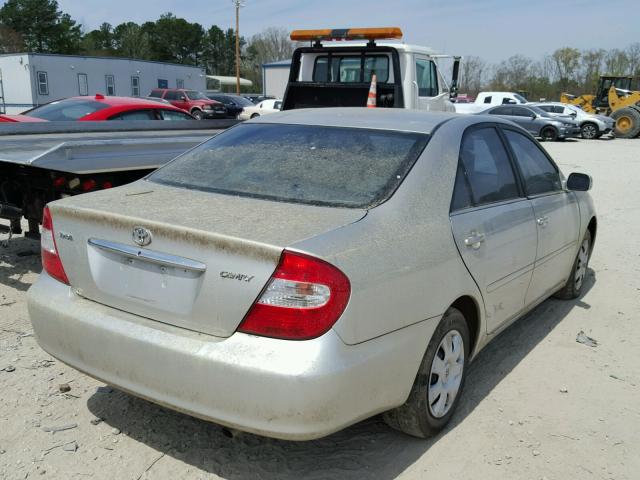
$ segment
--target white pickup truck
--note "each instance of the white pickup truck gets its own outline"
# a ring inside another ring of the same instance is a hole
[[[440,55],[426,47],[410,45],[398,41],[403,35],[399,28],[363,28],[339,30],[299,30],[292,32],[291,39],[298,42],[307,41],[311,42],[310,46],[296,49],[293,56],[288,85],[283,100],[282,110],[322,107],[366,107],[373,73],[377,79],[376,107],[397,108],[455,112],[455,108],[451,100],[457,94],[457,80],[460,57],[449,57],[454,59],[452,81],[448,84],[439,68],[437,60],[448,56]],[[382,39],[395,41],[377,42]]]
[[[455,104],[455,110],[457,113],[470,114],[478,113],[491,107],[506,104],[524,104],[528,103],[528,100],[518,93],[510,92],[496,92],[488,91],[486,92],[480,92],[473,103],[465,103]]]

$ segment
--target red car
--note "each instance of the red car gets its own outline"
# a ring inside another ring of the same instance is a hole
[[[209,98],[201,92],[183,89],[163,89],[160,88],[152,90],[149,96],[166,100],[175,106],[191,113],[196,119],[200,120],[204,118],[227,118],[227,112],[226,107],[222,103]]]
[[[94,96],[86,96],[74,97],[54,101],[34,108],[19,115],[0,115],[0,122],[31,122],[54,121],[93,121],[116,120],[194,120],[192,116],[186,112],[168,103],[139,98],[108,96],[98,94]]]

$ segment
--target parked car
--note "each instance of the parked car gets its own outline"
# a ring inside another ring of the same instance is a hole
[[[195,118],[199,120],[206,119],[227,118],[227,111],[223,104],[214,100],[209,99],[204,93],[192,90],[180,89],[162,89],[158,88],[152,90],[149,96],[168,100],[172,105],[190,113]]]
[[[82,96],[53,101],[26,111],[19,115],[0,115],[0,122],[69,121],[137,120],[194,120],[191,115],[169,104],[165,104],[155,101],[138,98],[128,97],[104,96],[99,93],[94,96]]]
[[[222,93],[208,93],[207,96],[211,99],[222,103],[226,108],[228,117],[233,118],[237,118],[243,110],[245,108],[254,107],[254,104],[248,99],[242,96]]]
[[[470,361],[501,330],[554,293],[561,298],[576,298],[583,290],[597,228],[588,175],[573,173],[566,180],[547,152],[525,130],[503,119],[394,109],[325,109],[299,110],[263,117],[228,129],[141,180],[125,186],[57,200],[45,209],[42,228],[43,272],[28,294],[28,309],[38,343],[54,357],[102,381],[167,406],[232,427],[274,437],[299,440],[321,437],[382,411],[390,425],[412,435],[427,437],[442,429],[450,419],[461,396]]]
[[[245,107],[238,117],[241,120],[246,120],[258,117],[262,115],[266,115],[272,113],[279,112],[282,107],[282,100],[276,99],[263,100],[263,101],[252,107]]]
[[[529,105],[501,105],[478,113],[478,115],[495,115],[513,121],[522,127],[534,136],[542,139],[548,141],[562,140],[580,135],[580,126],[569,116],[554,116],[535,106]]]
[[[528,102],[525,97],[515,92],[507,92],[487,91],[485,92],[480,92],[472,102],[457,101],[455,105],[455,110],[457,113],[468,114],[479,113],[493,106],[504,105],[510,105],[525,104]]]
[[[258,94],[243,94],[242,96],[246,98],[252,102],[253,104],[257,104],[265,100],[271,99],[275,99],[275,97],[274,96]]]
[[[543,102],[532,104],[552,115],[561,115],[573,117],[580,127],[581,131],[581,135],[583,139],[596,139],[606,134],[612,133],[615,126],[615,120],[607,116],[588,113],[577,106],[558,102]]]

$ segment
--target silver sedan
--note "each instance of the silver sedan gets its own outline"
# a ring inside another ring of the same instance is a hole
[[[551,295],[571,299],[581,294],[597,226],[586,174],[572,174],[566,180],[545,150],[523,129],[493,116],[467,116],[386,109],[324,109],[283,112],[233,127],[174,160],[146,178],[126,186],[56,201],[46,207],[42,227],[43,273],[28,294],[28,308],[39,344],[51,355],[93,377],[159,404],[231,427],[273,437],[302,440],[324,436],[382,411],[390,426],[419,437],[432,436],[448,423],[460,399],[470,361],[498,332]]]

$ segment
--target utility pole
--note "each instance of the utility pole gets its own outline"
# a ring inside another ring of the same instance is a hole
[[[235,47],[236,63],[236,93],[240,96],[240,47],[239,24],[239,14],[240,8],[244,6],[244,0],[232,0],[235,6],[236,16],[236,27],[235,36],[236,43]]]

